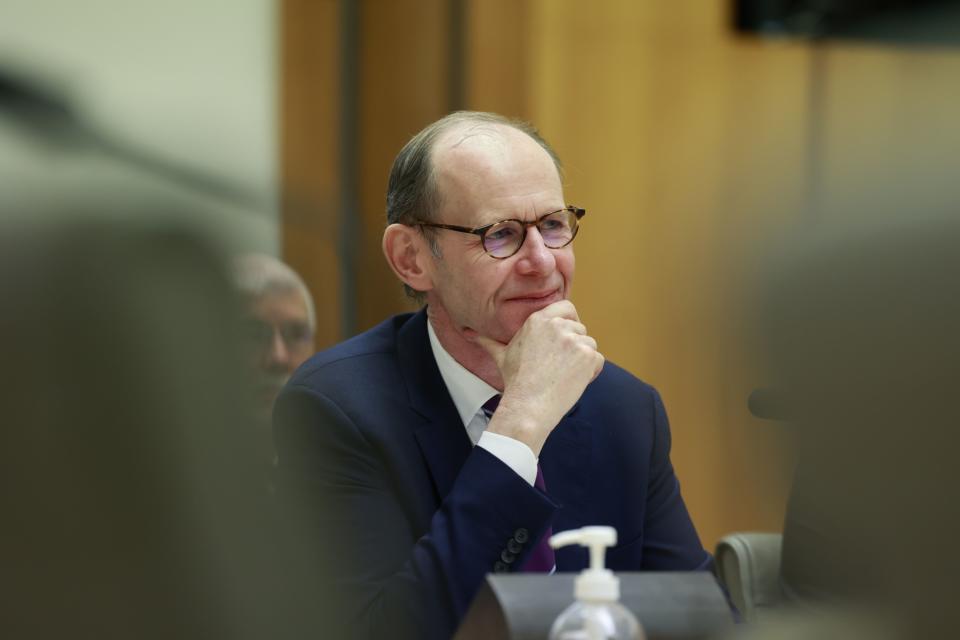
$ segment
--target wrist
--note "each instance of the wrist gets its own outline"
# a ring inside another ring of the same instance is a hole
[[[518,409],[515,403],[510,403],[506,397],[501,401],[489,424],[487,431],[512,438],[526,445],[533,451],[534,455],[538,457],[550,429],[542,424],[542,420],[537,419],[529,404],[523,405],[523,409]]]

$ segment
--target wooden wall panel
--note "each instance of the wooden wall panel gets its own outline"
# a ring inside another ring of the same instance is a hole
[[[386,264],[380,247],[385,221],[385,197],[389,171],[395,156],[406,141],[427,124],[443,116],[447,111],[447,50],[448,2],[444,0],[371,0],[361,5],[360,121],[360,206],[362,223],[358,281],[358,315],[360,331],[371,327],[390,315],[412,309],[397,280]]]
[[[281,62],[280,101],[282,256],[306,281],[314,298],[317,310],[316,344],[318,349],[334,344],[341,339],[340,320],[339,269],[337,251],[340,167],[339,162],[339,13],[337,0],[285,0],[281,4]]]
[[[530,83],[527,52],[531,26],[528,22],[529,3],[525,1],[509,0],[472,0],[467,3],[466,16],[466,62],[465,66],[467,107],[473,110],[490,111],[511,117],[529,119],[529,99]]]

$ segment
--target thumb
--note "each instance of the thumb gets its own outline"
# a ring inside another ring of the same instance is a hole
[[[507,346],[499,342],[488,337],[477,334],[473,337],[473,341],[484,349],[491,357],[499,367],[502,362],[504,353]]]

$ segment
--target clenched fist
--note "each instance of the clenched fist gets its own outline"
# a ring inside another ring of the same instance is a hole
[[[552,304],[530,315],[511,341],[506,345],[481,335],[473,339],[487,351],[497,365],[504,383],[504,391],[498,408],[487,430],[525,442],[538,457],[546,439],[561,419],[579,399],[586,387],[601,371],[605,359],[597,350],[597,343],[587,332],[571,302],[564,300]]]

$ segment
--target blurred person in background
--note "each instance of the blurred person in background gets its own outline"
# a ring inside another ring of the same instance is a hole
[[[293,372],[314,352],[313,341],[316,324],[315,307],[310,293],[302,279],[293,269],[274,257],[264,254],[245,254],[234,260],[234,280],[244,302],[256,379],[258,416],[263,424],[269,425],[270,415],[276,397]]]

